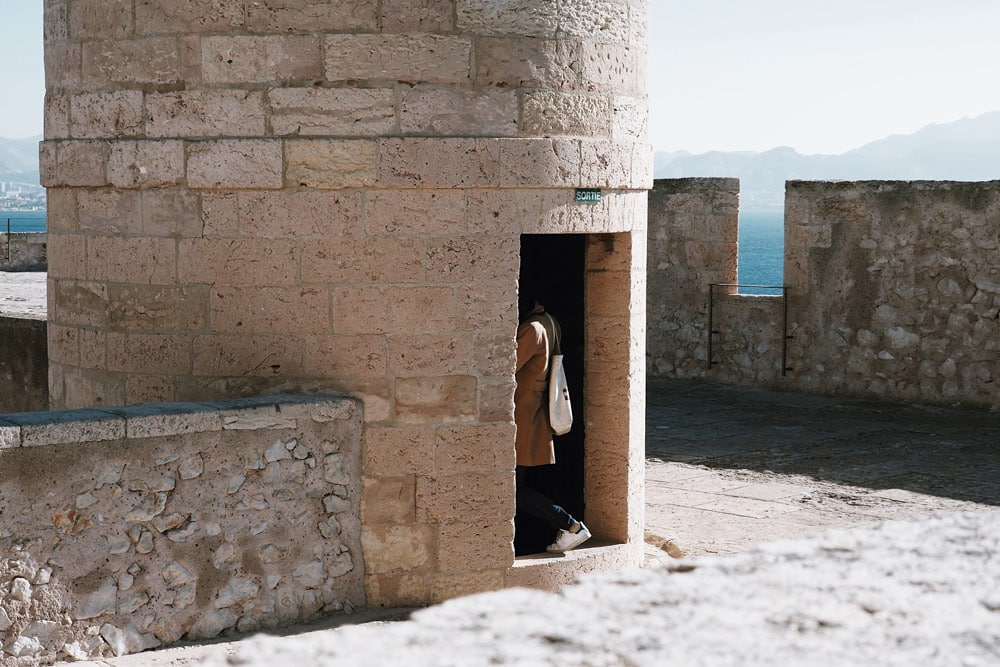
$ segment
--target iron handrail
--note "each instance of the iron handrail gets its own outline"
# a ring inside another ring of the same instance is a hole
[[[714,327],[714,287],[739,288],[780,289],[782,302],[781,373],[783,378],[791,368],[787,364],[787,341],[793,337],[788,334],[788,301],[787,297],[788,285],[760,285],[733,283],[709,283],[708,317],[707,354],[707,370],[711,370],[713,366],[720,362],[713,361],[713,336],[721,333]]]

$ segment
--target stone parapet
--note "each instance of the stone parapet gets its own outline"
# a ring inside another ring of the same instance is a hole
[[[183,639],[207,639],[229,631],[250,631],[298,622],[317,615],[348,611],[365,605],[360,519],[361,408],[353,399],[276,396],[258,399],[0,415],[0,464],[5,474],[0,496],[0,583],[7,592],[0,603],[0,640],[7,655],[41,665],[57,660],[95,659],[139,651]]]

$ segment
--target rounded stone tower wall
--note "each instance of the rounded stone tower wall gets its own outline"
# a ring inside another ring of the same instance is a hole
[[[386,604],[416,603],[504,585],[511,563],[513,496],[512,398],[520,235],[587,233],[587,363],[597,388],[586,402],[590,415],[610,414],[609,425],[588,426],[588,451],[625,461],[617,478],[626,504],[593,521],[610,541],[641,541],[641,517],[633,507],[638,482],[629,471],[643,419],[629,403],[642,394],[646,192],[651,185],[651,154],[645,140],[648,0],[558,2],[505,0],[261,1],[45,0],[46,114],[40,169],[48,191],[50,399],[55,408],[239,397],[267,392],[346,393],[363,399],[365,412],[364,546],[368,598]],[[599,204],[576,204],[575,188],[600,188]]]

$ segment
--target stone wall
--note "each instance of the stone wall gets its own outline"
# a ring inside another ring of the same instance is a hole
[[[48,368],[46,322],[42,320],[15,318],[0,316],[0,412],[26,412],[48,410],[48,389],[47,384]]]
[[[650,307],[659,311],[650,322],[649,372],[663,377],[703,377],[733,384],[753,384],[803,391],[939,403],[995,405],[1000,397],[995,379],[1000,375],[1000,319],[1000,271],[995,261],[1000,220],[1000,182],[789,182],[786,187],[785,235],[785,283],[788,287],[788,372],[781,375],[782,303],[778,297],[724,296],[715,304],[714,367],[707,369],[707,283],[735,277],[730,258],[714,254],[695,255],[681,240],[659,245],[650,258]],[[736,237],[735,220],[710,207],[720,187],[734,188],[720,179],[681,182],[657,181],[651,200],[649,238],[695,239],[694,245]]]
[[[365,402],[364,537],[368,595],[375,604],[416,604],[505,585],[513,561],[514,467],[512,404],[520,235],[587,234],[587,305],[588,369],[605,368],[579,403],[588,461],[588,510],[601,540],[641,545],[642,357],[646,197],[653,160],[645,138],[648,0],[568,3],[466,0],[317,2],[313,0],[158,3],[109,0],[45,0],[46,125],[40,152],[42,181],[48,190],[50,400],[55,407],[82,407],[256,395],[261,392],[348,393]],[[577,187],[603,189],[599,204],[575,204]]]
[[[361,408],[352,398],[315,399],[277,396],[215,403],[147,405],[139,407],[0,415],[0,644],[0,664],[35,664],[124,654],[184,639],[205,639],[230,630],[249,631],[365,606],[360,537]]]
[[[7,233],[0,230],[0,271],[18,272],[29,271],[45,271],[47,267],[47,234],[43,232],[27,232]]]

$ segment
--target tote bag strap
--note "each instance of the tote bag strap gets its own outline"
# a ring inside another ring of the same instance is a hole
[[[557,325],[554,319],[547,313],[543,313],[548,321],[548,327],[546,327],[552,340],[555,342],[550,356],[555,355],[560,355],[561,351],[560,338]]]

